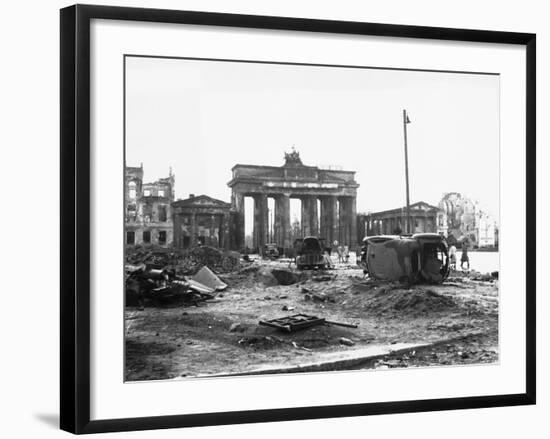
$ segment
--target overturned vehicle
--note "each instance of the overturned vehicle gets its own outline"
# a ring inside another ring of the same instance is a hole
[[[364,238],[361,254],[361,263],[365,272],[371,277],[375,279],[401,282],[410,284],[417,283],[442,283],[447,277],[449,273],[449,266],[448,247],[444,236],[432,233],[423,233],[410,236],[389,236],[385,235],[368,237]]]

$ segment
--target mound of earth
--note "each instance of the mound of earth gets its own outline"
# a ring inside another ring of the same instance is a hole
[[[366,302],[366,308],[380,314],[397,311],[402,314],[407,313],[413,314],[424,313],[434,313],[446,311],[457,307],[457,303],[450,297],[445,296],[429,289],[408,290],[400,289],[392,289],[390,290],[381,290],[377,292],[370,298]]]
[[[200,246],[189,249],[183,252],[179,255],[177,269],[185,274],[195,273],[203,266],[207,266],[217,273],[225,273],[237,270],[240,266],[240,256],[237,252],[224,251],[217,248],[206,246]]]

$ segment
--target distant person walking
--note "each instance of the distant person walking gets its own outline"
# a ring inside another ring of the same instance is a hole
[[[343,263],[344,261],[344,246],[340,245],[337,248],[338,257],[338,261],[339,263]]]
[[[456,270],[456,263],[457,261],[456,256],[456,252],[457,250],[455,245],[454,244],[450,246],[449,251],[450,268],[453,270]]]
[[[461,266],[461,269],[464,270],[464,263],[468,264],[466,270],[470,270],[470,266],[468,252],[468,242],[464,241],[462,244]]]

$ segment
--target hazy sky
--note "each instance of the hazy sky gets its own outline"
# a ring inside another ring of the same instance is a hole
[[[134,167],[143,162],[145,181],[167,176],[171,165],[176,178],[176,198],[187,198],[189,194],[204,194],[230,202],[230,190],[226,184],[231,178],[231,167],[237,163],[279,166],[284,163],[284,153],[295,145],[305,165],[336,165],[346,170],[355,170],[358,184],[357,212],[377,211],[404,206],[405,198],[402,110],[407,109],[411,122],[408,127],[410,189],[411,203],[423,200],[436,205],[444,192],[457,191],[478,200],[487,211],[498,219],[499,174],[499,76],[488,75],[284,65],[212,61],[128,57],[126,61],[126,164]]]

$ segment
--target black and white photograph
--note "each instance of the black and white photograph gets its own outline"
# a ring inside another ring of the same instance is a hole
[[[124,220],[124,258],[119,269],[124,270],[124,380],[128,382],[250,375],[355,371],[374,374],[404,368],[491,366],[499,364],[500,75],[493,72],[436,71],[347,65],[322,65],[128,54],[124,56]]]

